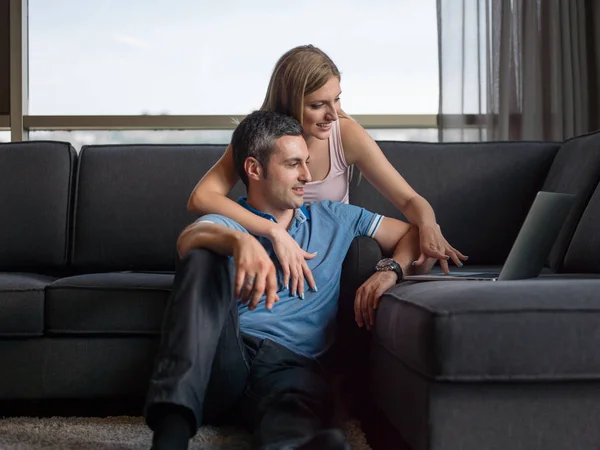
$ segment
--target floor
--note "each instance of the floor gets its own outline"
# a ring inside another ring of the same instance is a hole
[[[141,409],[139,400],[116,400],[97,402],[91,402],[87,400],[71,400],[69,401],[20,401],[16,402],[6,401],[0,402],[0,408],[3,416],[15,417],[20,416],[46,417],[59,416],[97,417],[117,416],[141,416]],[[394,431],[393,427],[386,421],[384,416],[373,408],[363,408],[364,413],[360,423],[367,438],[369,446],[374,450],[411,450]]]

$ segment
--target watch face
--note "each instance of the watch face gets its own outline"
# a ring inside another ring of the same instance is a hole
[[[378,262],[377,267],[376,265],[377,270],[392,270],[397,271],[398,267],[399,269],[399,264],[394,260],[390,258],[386,258]]]
[[[402,281],[404,277],[402,269],[398,262],[391,258],[386,258],[379,261],[376,266],[376,271],[392,271],[397,274],[397,282]]]

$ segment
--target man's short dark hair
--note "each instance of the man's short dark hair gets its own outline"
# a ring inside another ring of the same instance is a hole
[[[270,111],[259,110],[253,112],[242,120],[234,131],[231,142],[234,166],[244,184],[248,187],[249,181],[244,168],[244,162],[249,156],[254,158],[262,165],[265,177],[267,176],[267,167],[270,159],[276,147],[276,140],[283,136],[301,136],[303,132],[301,124],[295,119],[289,116]]]

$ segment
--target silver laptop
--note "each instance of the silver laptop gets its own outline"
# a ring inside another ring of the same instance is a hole
[[[575,196],[571,194],[545,192],[541,191],[537,193],[536,197],[514,243],[500,273],[477,272],[462,270],[451,271],[449,275],[432,273],[424,275],[407,275],[403,279],[414,281],[468,280],[492,281],[525,279],[537,277],[543,269],[544,264],[574,202]]]

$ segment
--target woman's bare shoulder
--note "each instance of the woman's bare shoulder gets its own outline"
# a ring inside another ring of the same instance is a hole
[[[358,122],[349,116],[345,117],[341,116],[339,118],[339,124],[340,130],[342,137],[346,134],[360,133],[362,132],[366,133],[366,131]]]
[[[372,150],[373,146],[378,148],[377,145],[365,129],[357,122],[353,119],[340,117],[339,122],[342,144],[347,161],[349,165],[356,163],[361,156],[367,151]]]

